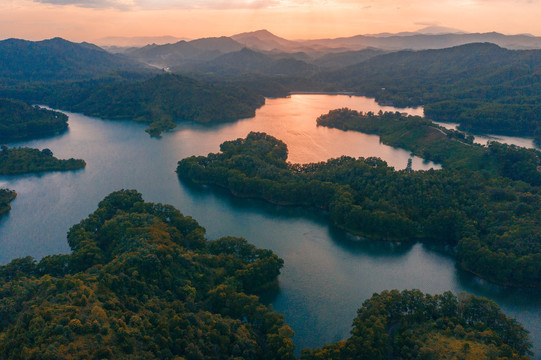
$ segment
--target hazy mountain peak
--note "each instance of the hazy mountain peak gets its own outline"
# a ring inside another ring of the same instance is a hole
[[[461,30],[453,28],[440,26],[428,26],[426,27],[416,31],[416,33],[428,35],[432,35],[451,34],[464,34],[465,32]]]
[[[273,34],[267,30],[263,29],[263,30],[242,33],[231,36],[231,38],[247,47],[253,48],[258,50],[269,51],[275,50],[290,51],[301,46],[298,42],[285,39]]]
[[[253,36],[261,38],[267,37],[268,38],[280,38],[269,31],[265,29],[260,29],[262,30],[259,30],[248,32],[241,33],[231,36],[231,38],[240,37]]]

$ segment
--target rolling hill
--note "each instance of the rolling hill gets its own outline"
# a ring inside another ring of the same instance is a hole
[[[109,73],[121,71],[144,71],[147,67],[137,62],[123,56],[111,54],[96,46],[88,43],[75,43],[59,38],[54,38],[49,40],[37,41],[31,41],[16,39],[9,39],[0,41],[0,79],[20,81],[50,81],[95,78]]]

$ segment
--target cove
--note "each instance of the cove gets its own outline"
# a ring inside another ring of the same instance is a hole
[[[285,99],[269,99],[253,118],[211,127],[193,124],[182,124],[176,131],[164,134],[163,138],[151,138],[144,131],[145,125],[124,121],[109,121],[68,113],[70,129],[66,134],[53,138],[9,144],[13,146],[28,146],[51,149],[58,158],[84,158],[88,166],[82,171],[6,177],[0,177],[0,185],[16,190],[18,195],[8,216],[0,220],[0,263],[5,264],[14,258],[29,255],[39,258],[46,255],[69,252],[66,235],[70,226],[78,222],[96,209],[98,202],[111,192],[123,188],[137,189],[147,201],[172,204],[185,214],[193,217],[207,229],[207,238],[212,239],[227,235],[242,236],[259,247],[270,248],[285,260],[278,292],[265,294],[265,300],[284,315],[296,334],[295,341],[298,349],[317,346],[347,337],[357,309],[371,294],[387,289],[418,289],[430,293],[465,291],[495,300],[509,316],[515,317],[530,331],[536,355],[541,354],[541,295],[539,291],[510,289],[491,285],[455,268],[453,259],[437,249],[430,249],[421,244],[410,245],[378,242],[356,238],[328,225],[325,214],[307,209],[280,207],[249,199],[237,199],[224,190],[181,184],[174,173],[177,161],[188,156],[217,152],[221,142],[248,135],[248,131],[264,131],[286,142],[289,148],[289,160],[293,162],[321,161],[341,155],[381,157],[397,170],[406,167],[410,152],[380,144],[377,136],[317,127],[314,119],[332,109],[346,107],[361,111],[403,111],[418,115],[422,114],[422,109],[397,109],[379,106],[372,99],[335,95],[295,95]],[[414,157],[413,164],[414,169],[426,169],[438,166]]]

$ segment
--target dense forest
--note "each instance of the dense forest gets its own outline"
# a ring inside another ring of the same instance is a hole
[[[125,57],[112,54],[97,46],[89,43],[75,43],[60,38],[56,38],[39,41],[31,41],[10,38],[0,41],[0,84],[6,82],[28,81],[51,82],[62,80],[87,79],[99,77],[122,71],[150,72],[149,67],[131,59]]]
[[[84,160],[71,158],[66,160],[57,159],[49,149],[45,149],[41,150],[27,147],[11,148],[3,145],[0,150],[0,175],[9,175],[50,171],[58,171],[75,170],[84,168],[86,164]]]
[[[489,172],[493,175],[505,176],[513,180],[521,180],[533,185],[541,185],[541,172],[537,170],[541,162],[541,152],[536,150],[500,144],[495,142],[488,143],[488,147],[473,143],[473,137],[460,131],[446,129],[424,118],[417,116],[410,116],[395,112],[364,113],[346,108],[332,110],[327,114],[322,115],[316,120],[318,125],[379,135],[381,142],[391,146],[407,149],[414,154],[441,164],[447,169],[469,169]]]
[[[17,195],[15,191],[3,188],[0,188],[0,218],[8,212],[11,208],[9,203],[14,199],[15,199],[16,195]]]
[[[380,159],[343,157],[322,162],[302,165],[287,163],[287,147],[283,142],[263,133],[250,133],[245,139],[223,142],[220,153],[189,157],[178,162],[177,173],[181,179],[225,187],[238,196],[258,198],[277,204],[314,207],[327,211],[333,224],[355,234],[374,239],[390,241],[425,241],[456,248],[457,265],[495,283],[524,287],[541,287],[541,222],[541,187],[505,177],[467,169],[452,169],[421,171],[396,171]]]
[[[513,319],[507,318],[492,301],[465,294],[455,295],[449,292],[433,296],[425,294],[417,290],[400,292],[395,290],[375,294],[363,304],[354,320],[350,338],[312,350],[303,350],[301,360],[342,360],[351,359],[364,360],[407,359],[438,359],[442,360],[461,359],[487,360],[492,359],[528,359],[529,344],[525,330]]]
[[[322,87],[328,90],[350,90],[375,98],[380,103],[398,106],[425,106],[425,115],[432,120],[458,122],[463,130],[513,135],[539,136],[541,129],[541,50],[508,50],[489,43],[477,43],[438,50],[402,51],[376,56],[365,61],[340,70],[321,73],[318,77]]]
[[[58,134],[68,129],[68,117],[62,113],[32,106],[22,102],[8,99],[0,99],[0,141],[10,142],[25,139],[39,138]]]
[[[164,359],[293,359],[292,330],[284,323],[283,316],[262,305],[255,293],[275,284],[283,261],[269,250],[258,249],[241,238],[226,237],[211,241],[204,239],[205,230],[194,220],[169,205],[146,203],[137,191],[123,190],[111,194],[100,202],[96,211],[71,229],[67,235],[72,254],[47,256],[38,262],[29,257],[15,260],[0,268],[0,352],[2,358],[21,359],[67,358],[72,359],[118,359],[122,358],[145,359],[155,358]]]
[[[173,129],[178,121],[192,121],[200,123],[212,123],[229,121],[254,116],[255,110],[264,104],[264,97],[241,86],[206,82],[184,76],[171,74],[164,74],[143,80],[112,78],[88,81],[55,83],[8,87],[3,90],[3,95],[44,103],[53,107],[108,119],[127,119],[149,124],[147,132],[157,137],[163,131]]]
[[[294,359],[293,332],[282,316],[261,304],[256,294],[267,288],[275,286],[283,261],[269,250],[257,249],[242,238],[226,237],[211,241],[204,238],[205,230],[194,220],[168,205],[144,202],[141,195],[132,189],[113,192],[100,202],[96,211],[70,229],[67,235],[72,254],[47,256],[38,262],[30,257],[16,259],[0,268],[0,351],[2,358],[17,359],[122,359]],[[354,321],[351,338],[319,349],[302,351],[302,359],[388,359],[390,354],[396,359],[435,358],[436,354],[451,359],[455,354],[467,356],[483,355],[488,359],[522,359],[530,353],[527,333],[516,321],[506,317],[492,301],[468,295],[456,296],[450,293],[432,296],[415,291],[387,291],[375,295],[364,303]]]

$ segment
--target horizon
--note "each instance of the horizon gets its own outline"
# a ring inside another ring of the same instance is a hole
[[[233,37],[237,35],[254,33],[262,31],[266,31],[275,36],[292,41],[306,41],[328,39],[335,39],[352,37],[357,36],[401,36],[424,35],[450,35],[454,34],[461,35],[497,33],[506,36],[520,36],[541,37],[541,36],[525,33],[507,34],[509,33],[501,33],[497,31],[477,32],[468,32],[457,29],[448,28],[455,31],[432,33],[423,33],[424,30],[432,27],[422,27],[422,28],[410,31],[403,31],[394,33],[386,32],[374,33],[370,34],[366,33],[353,34],[348,36],[344,36],[321,38],[313,38],[293,39],[280,36],[267,29],[258,29],[250,31],[243,31],[238,33],[227,35],[222,35],[218,34],[213,36],[207,36],[196,38],[181,37],[169,34],[155,35],[120,36],[112,35],[94,39],[73,40],[68,37],[56,36],[48,37],[40,39],[29,39],[13,37],[0,38],[0,41],[12,39],[31,41],[44,41],[58,38],[76,43],[81,43],[85,42],[101,46],[112,46],[115,44],[105,44],[104,41],[112,39],[125,40],[146,39],[150,40],[165,39],[171,39],[176,42],[183,41],[190,41],[208,38]],[[165,42],[158,44],[167,44]],[[121,47],[122,45],[117,45]],[[146,44],[150,45],[151,43]]]
[[[59,37],[76,42],[91,42],[108,37],[158,37],[167,36],[192,39],[232,35],[266,29],[277,36],[292,40],[306,40],[386,33],[416,32],[423,28],[433,26],[453,28],[468,33],[480,33],[495,32],[508,35],[526,35],[541,36],[541,30],[536,24],[541,15],[541,0],[516,0],[509,2],[498,0],[466,0],[459,2],[444,1],[435,4],[426,0],[411,0],[405,3],[393,0],[376,1],[368,0],[359,2],[352,0],[237,0],[233,1],[215,0],[202,0],[189,2],[181,0],[5,0],[0,5],[0,39],[17,38],[29,40],[40,40]]]

